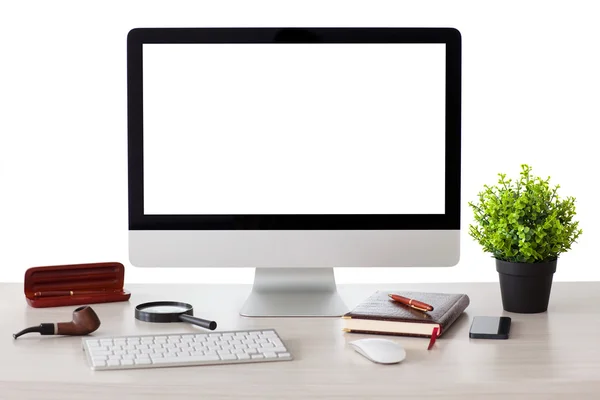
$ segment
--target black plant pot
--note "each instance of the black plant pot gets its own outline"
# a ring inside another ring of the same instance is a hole
[[[540,263],[517,263],[504,261],[496,259],[496,268],[499,274],[500,285],[503,307],[505,311],[517,313],[539,313],[547,311],[553,278],[556,268],[557,260]]]

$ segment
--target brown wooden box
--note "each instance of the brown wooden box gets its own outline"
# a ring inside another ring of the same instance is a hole
[[[31,306],[37,308],[124,301],[129,300],[131,293],[123,289],[124,279],[124,265],[117,262],[107,262],[105,263],[94,263],[50,266],[32,267],[26,271],[24,281],[24,290],[27,303]],[[73,295],[45,297],[36,297],[35,292],[48,292],[49,291],[73,291]],[[95,291],[97,290],[102,292],[97,294],[77,294],[77,291]]]

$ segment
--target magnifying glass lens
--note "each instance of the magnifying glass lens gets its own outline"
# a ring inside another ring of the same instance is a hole
[[[187,309],[182,307],[161,305],[162,306],[151,306],[143,309],[144,312],[151,313],[163,314],[174,313],[182,313],[186,311],[187,311]]]

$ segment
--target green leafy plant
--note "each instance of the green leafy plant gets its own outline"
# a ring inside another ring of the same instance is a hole
[[[578,228],[579,222],[573,220],[575,213],[575,197],[559,198],[557,192],[560,186],[550,187],[550,177],[544,180],[531,174],[532,168],[526,164],[522,164],[519,180],[506,179],[506,174],[499,174],[498,184],[494,186],[484,185],[484,190],[478,194],[479,202],[468,202],[474,213],[475,224],[469,226],[469,234],[482,246],[484,251],[492,254],[494,258],[506,261],[530,263],[550,261],[558,258],[559,254],[566,252],[581,234],[582,230]]]

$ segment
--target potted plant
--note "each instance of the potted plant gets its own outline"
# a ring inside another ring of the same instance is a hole
[[[478,194],[478,202],[468,202],[474,213],[475,223],[469,226],[469,233],[482,247],[485,252],[489,252],[496,260],[496,267],[499,277],[503,307],[507,312],[530,313],[546,312],[548,305],[553,277],[559,255],[569,250],[571,246],[582,233],[578,222],[573,220],[575,214],[575,197],[568,197],[561,199],[558,195],[559,184],[551,189],[549,176],[546,180],[531,175],[532,168],[528,165],[522,164],[519,180],[506,179],[506,174],[499,174],[498,185],[492,186],[484,185],[484,190]]]

